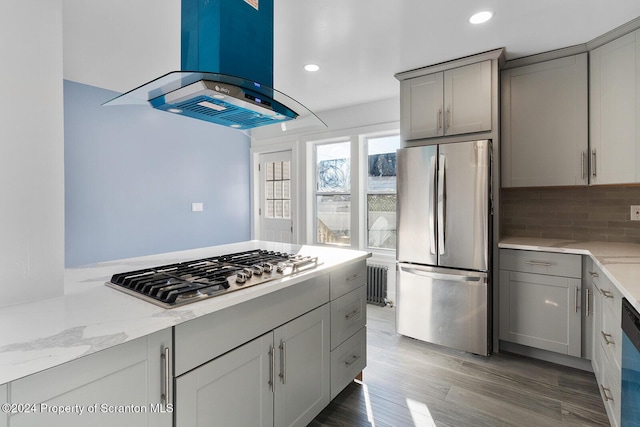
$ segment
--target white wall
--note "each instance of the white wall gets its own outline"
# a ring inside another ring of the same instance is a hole
[[[133,89],[168,72],[180,70],[180,48],[181,0],[63,0],[64,42],[64,79],[122,93]]]
[[[0,307],[32,299],[38,299],[63,294],[64,245],[63,117],[62,38],[62,11],[61,0],[13,0],[0,2],[0,91],[2,98],[0,109]]]

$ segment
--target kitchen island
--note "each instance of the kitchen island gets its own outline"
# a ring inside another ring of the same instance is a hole
[[[295,340],[297,327],[316,330],[323,336],[311,341],[299,341],[319,346],[323,353],[324,397],[320,404],[329,403],[329,366],[345,366],[353,369],[366,363],[366,354],[350,356],[351,348],[364,348],[364,328],[334,343],[328,327],[335,316],[365,324],[364,284],[366,252],[314,246],[301,246],[269,242],[251,241],[226,245],[107,262],[65,271],[65,294],[59,297],[1,308],[0,319],[5,329],[0,337],[0,385],[0,401],[6,393],[14,404],[37,404],[56,395],[54,390],[29,402],[16,402],[16,396],[29,396],[30,389],[41,388],[41,382],[56,382],[60,376],[81,377],[96,370],[94,364],[85,362],[94,358],[102,366],[114,362],[113,372],[120,372],[135,385],[145,381],[153,384],[141,388],[151,404],[157,402],[173,411],[174,388],[179,382],[178,376],[200,371],[202,365],[226,353],[278,332],[281,325]],[[113,274],[166,264],[249,250],[257,248],[317,257],[321,263],[314,268],[245,289],[176,308],[167,310],[105,286]],[[284,388],[276,385],[276,367],[284,375],[285,356],[288,364],[295,363],[296,352],[277,348],[283,343],[275,342],[266,353],[269,381],[263,383],[273,391]],[[171,425],[172,414],[163,417],[161,422],[154,421],[155,412],[138,425]],[[30,425],[31,417],[11,414],[9,425]],[[87,399],[78,406],[87,409],[98,402]],[[86,383],[68,385],[68,389],[83,389]],[[295,383],[296,378],[281,378],[282,383]],[[69,368],[75,365],[87,372],[75,372]],[[202,335],[204,325],[210,329],[210,335]],[[140,357],[120,362],[137,352]],[[355,358],[340,363],[340,357]],[[351,310],[343,317],[340,310]],[[213,351],[208,357],[203,354],[209,350]],[[127,369],[140,375],[127,374]],[[97,377],[101,379],[110,377],[106,374]],[[241,393],[250,393],[245,386]],[[78,416],[79,422],[89,420]]]

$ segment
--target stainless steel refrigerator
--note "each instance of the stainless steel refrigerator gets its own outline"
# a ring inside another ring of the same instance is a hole
[[[476,141],[404,148],[397,151],[397,258],[398,262],[396,327],[398,333],[421,340],[486,356],[491,352],[491,294],[489,267],[491,260],[491,141]]]

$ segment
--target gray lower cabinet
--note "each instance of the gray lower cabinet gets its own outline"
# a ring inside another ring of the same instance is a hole
[[[500,250],[500,316],[499,335],[501,340],[577,357],[581,357],[581,273],[582,267],[581,256],[530,251],[504,250]]]
[[[171,376],[169,359],[163,357],[167,349],[171,357],[172,330],[167,329],[148,336],[124,343],[9,383],[9,393],[12,404],[34,404],[33,411],[10,414],[9,425],[14,427],[54,425],[75,426],[148,426],[173,426],[172,406],[163,405],[167,392],[171,400],[171,381],[165,381],[166,375]],[[59,408],[66,408],[71,413],[59,413]]]
[[[332,272],[330,276],[331,316],[331,399],[333,399],[365,369],[367,360],[366,348],[366,263],[362,261]]]
[[[212,421],[221,426],[305,426],[330,402],[330,374],[329,343],[330,305],[326,304],[314,310],[177,378],[176,383],[176,425],[190,426],[211,425]]]
[[[622,330],[620,325],[622,296],[613,283],[609,280],[601,269],[594,265],[590,273],[594,290],[594,305],[592,365],[609,419],[613,426],[619,426],[621,414],[621,362]]]
[[[7,389],[7,384],[2,384],[4,385],[0,385],[0,404],[2,404],[8,402]],[[7,418],[7,414],[3,411],[1,412],[0,413],[0,427],[7,427],[8,423]]]

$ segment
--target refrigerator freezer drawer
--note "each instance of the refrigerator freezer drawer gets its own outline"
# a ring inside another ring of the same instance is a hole
[[[487,273],[470,272],[439,268],[433,268],[400,263],[398,269],[396,326],[399,334],[436,344],[482,355],[489,355],[488,311],[488,292]]]

